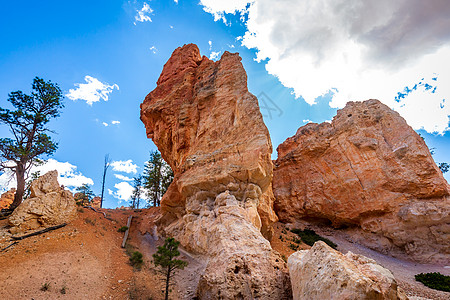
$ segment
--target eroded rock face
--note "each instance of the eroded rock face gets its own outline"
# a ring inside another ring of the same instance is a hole
[[[262,235],[270,238],[272,223],[277,220],[273,210],[271,146],[270,138],[259,110],[257,99],[247,91],[247,78],[238,54],[224,53],[220,61],[215,62],[200,56],[197,46],[190,44],[176,49],[162,71],[156,87],[146,98],[141,107],[141,119],[145,125],[148,137],[154,141],[164,158],[170,165],[175,175],[173,182],[161,201],[162,218],[159,222],[159,230],[177,239],[189,250],[207,255],[209,261],[205,273],[201,277],[197,294],[202,299],[215,299],[219,297],[226,299],[258,297],[262,299],[283,299],[289,296],[289,281],[286,276],[286,267],[281,258],[272,251],[269,243]]]
[[[395,279],[391,272],[377,264],[376,261],[363,256],[354,254],[351,251],[344,255],[328,246],[324,242],[319,241],[309,250],[297,251],[288,258],[288,264],[292,286],[294,300],[325,299],[352,299],[356,300],[365,299],[408,299],[403,291],[398,287]]]
[[[30,197],[24,200],[14,211],[9,218],[9,223],[14,227],[10,230],[13,233],[45,227],[69,222],[76,217],[76,204],[71,192],[60,187],[57,180],[58,174],[56,170],[47,173],[32,182],[31,187],[31,192]]]
[[[12,203],[13,203],[16,190],[17,189],[13,188],[12,189],[4,193],[0,196],[0,209],[5,209],[9,208]]]
[[[274,179],[275,208],[281,220],[287,222],[308,218],[329,220],[335,227],[350,226],[349,232],[355,240],[377,250],[394,254],[405,252],[413,259],[421,261],[435,262],[448,260],[450,252],[450,216],[449,187],[441,172],[435,163],[424,141],[406,122],[401,116],[377,100],[370,100],[363,102],[349,102],[344,109],[339,110],[331,123],[314,124],[310,123],[298,129],[297,133],[278,147],[278,158],[275,164]]]

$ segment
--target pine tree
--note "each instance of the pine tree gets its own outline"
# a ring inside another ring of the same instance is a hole
[[[169,165],[162,159],[161,154],[157,151],[151,151],[150,154],[150,159],[146,164],[144,168],[143,179],[143,185],[147,192],[147,196],[150,203],[154,206],[159,206],[161,197],[164,195],[173,179],[173,173]]]
[[[131,205],[133,209],[135,208],[139,209],[139,207],[142,191],[143,186],[142,185],[143,176],[141,175],[140,175],[133,178],[133,193],[131,197],[132,201]]]
[[[155,266],[160,266],[161,272],[165,277],[166,284],[165,291],[165,299],[168,300],[169,293],[170,281],[174,274],[177,269],[184,269],[184,267],[188,265],[188,262],[182,260],[174,259],[180,255],[178,248],[180,242],[170,237],[165,240],[164,246],[159,246],[157,252],[153,256]]]
[[[91,201],[95,195],[88,184],[83,184],[83,185],[76,188],[77,194],[75,194],[75,199],[78,204],[83,206],[88,205],[92,202]]]
[[[27,95],[20,91],[10,93],[8,100],[15,109],[13,111],[0,107],[0,122],[8,126],[12,134],[12,138],[0,138],[0,155],[6,160],[0,162],[0,170],[9,169],[15,173],[17,182],[17,187],[14,200],[10,207],[11,209],[15,209],[22,201],[24,195],[26,182],[26,177],[31,167],[38,161],[40,156],[53,154],[57,148],[57,143],[53,142],[46,132],[51,132],[46,126],[51,119],[60,116],[60,110],[64,106],[62,102],[63,97],[62,92],[58,85],[50,81],[46,82],[42,79],[37,77],[33,81],[31,94]]]

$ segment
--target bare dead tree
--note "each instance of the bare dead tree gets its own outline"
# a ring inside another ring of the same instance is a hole
[[[101,199],[100,204],[100,208],[102,208],[103,201],[104,197],[104,191],[106,175],[107,171],[111,164],[111,159],[109,156],[109,154],[106,154],[105,156],[103,172],[102,182]]]

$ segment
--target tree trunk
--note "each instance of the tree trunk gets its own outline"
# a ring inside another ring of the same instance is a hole
[[[25,189],[25,169],[23,165],[19,164],[18,164],[16,168],[16,173],[17,187],[13,202],[10,207],[10,209],[14,210],[16,208],[21,204],[23,197]]]
[[[166,284],[165,300],[168,300],[169,298],[169,289],[170,273],[171,273],[170,266],[169,266],[167,271]]]

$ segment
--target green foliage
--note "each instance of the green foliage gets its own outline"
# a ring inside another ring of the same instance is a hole
[[[129,259],[132,266],[137,268],[140,269],[143,263],[143,255],[142,253],[138,251],[134,251]]]
[[[85,206],[89,205],[91,202],[91,201],[95,195],[88,184],[83,184],[83,185],[76,188],[77,193],[75,195],[75,200],[78,205]]]
[[[417,281],[422,282],[424,285],[430,288],[447,292],[450,292],[450,276],[447,276],[437,272],[432,272],[434,273],[422,273],[415,275],[416,282]]]
[[[133,193],[131,197],[131,206],[134,210],[135,208],[139,209],[140,200],[143,192],[143,177],[144,176],[140,175],[133,178]]]
[[[288,245],[289,248],[295,251],[297,251],[299,247],[298,245],[291,243]]]
[[[47,82],[37,77],[33,79],[31,95],[27,95],[20,91],[11,92],[7,100],[16,110],[12,110],[0,107],[0,123],[8,126],[12,137],[0,138],[0,155],[5,161],[0,161],[0,169],[9,169],[16,173],[17,183],[17,188],[15,200],[12,206],[14,208],[18,206],[22,200],[25,189],[25,176],[33,164],[41,155],[51,155],[57,150],[57,143],[53,142],[47,133],[51,131],[45,125],[53,118],[60,116],[60,111],[64,106],[62,102],[63,96],[62,92],[58,85],[49,81]]]
[[[47,282],[43,284],[40,289],[42,291],[48,291],[50,287],[50,283]]]
[[[66,286],[64,286],[60,289],[60,293],[62,294],[66,294],[66,290],[67,290]]]
[[[26,185],[24,195],[24,199],[26,199],[30,196],[31,192],[31,183],[35,180],[39,178],[41,174],[40,175],[40,171],[36,171],[31,174],[31,178],[28,178],[30,179],[26,181]],[[39,162],[40,164],[40,161]]]
[[[442,162],[444,163],[438,163],[438,166],[442,173],[445,173],[449,171],[450,167],[450,165],[448,163]]]
[[[157,252],[153,256],[155,266],[160,266],[162,272],[166,278],[166,288],[165,299],[168,299],[169,291],[170,280],[174,273],[178,269],[184,269],[184,267],[188,265],[188,262],[182,260],[176,259],[180,254],[178,247],[180,243],[173,238],[168,237],[165,241],[164,246],[159,246]]]
[[[144,168],[144,172],[142,180],[143,185],[147,191],[147,197],[150,203],[154,206],[159,206],[161,197],[164,195],[173,179],[174,175],[169,165],[162,159],[161,154],[157,151],[151,151],[149,160],[146,164]]]
[[[320,236],[321,235],[316,234],[315,231],[308,229],[303,230],[297,229],[293,229],[290,231],[298,235],[304,243],[310,246],[313,246],[315,242],[319,241],[320,240],[324,242],[328,245],[334,249],[336,249],[337,245],[328,239]]]
[[[123,226],[119,228],[118,231],[119,232],[125,232],[128,228],[128,226]]]

